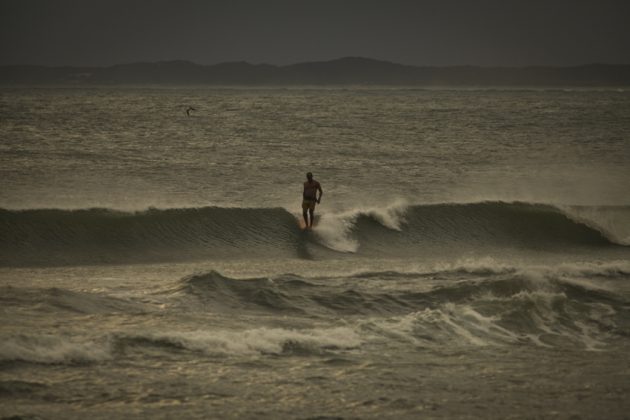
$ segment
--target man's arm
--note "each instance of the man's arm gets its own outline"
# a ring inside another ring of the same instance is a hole
[[[323,191],[320,184],[318,184],[317,188],[319,192],[319,198],[317,199],[317,203],[320,203],[321,198],[323,194]]]

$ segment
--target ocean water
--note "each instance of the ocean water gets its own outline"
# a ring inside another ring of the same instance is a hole
[[[627,418],[630,411],[630,120],[630,94],[627,90],[302,88],[281,89],[139,88],[48,88],[1,88],[0,97],[0,416],[20,418],[175,418]],[[310,170],[325,190],[312,232],[299,229],[302,181]]]

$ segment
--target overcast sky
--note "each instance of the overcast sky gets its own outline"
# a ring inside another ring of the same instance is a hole
[[[250,0],[171,0],[0,0],[0,64],[27,64],[99,66],[133,62],[182,59],[204,64],[232,61],[278,64],[326,60],[347,56],[361,56],[414,65],[453,65],[464,64],[488,66],[575,65],[598,62],[630,64],[630,0],[381,0]]]

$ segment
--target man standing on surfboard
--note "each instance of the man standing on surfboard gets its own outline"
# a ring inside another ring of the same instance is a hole
[[[323,191],[319,182],[313,179],[313,173],[309,172],[306,174],[307,180],[304,184],[302,208],[303,210],[303,216],[306,228],[312,227],[314,219],[314,211],[316,203],[319,204],[323,193]],[[317,195],[317,191],[319,191],[319,198]],[[310,224],[309,221],[309,214],[310,216]]]

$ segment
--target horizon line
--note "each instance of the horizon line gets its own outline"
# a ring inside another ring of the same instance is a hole
[[[574,68],[596,66],[610,66],[625,67],[630,66],[630,63],[619,63],[593,62],[571,65],[552,65],[538,64],[514,65],[493,65],[459,64],[442,65],[426,64],[421,65],[400,63],[392,61],[361,56],[343,56],[337,58],[317,60],[301,61],[288,64],[274,64],[263,62],[252,62],[245,60],[239,60],[223,61],[210,64],[203,64],[187,59],[170,59],[150,61],[137,61],[123,62],[115,64],[97,65],[60,64],[56,65],[42,64],[0,64],[0,67],[32,67],[55,68],[109,68],[123,66],[154,64],[166,64],[183,63],[203,67],[211,67],[229,64],[244,64],[252,66],[266,66],[278,68],[283,68],[306,64],[332,63],[347,60],[358,60],[404,67],[419,68],[470,68],[493,69],[519,69],[542,68],[554,68],[559,69]]]

